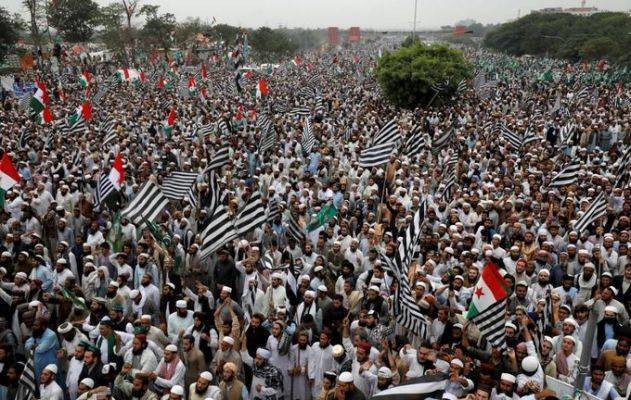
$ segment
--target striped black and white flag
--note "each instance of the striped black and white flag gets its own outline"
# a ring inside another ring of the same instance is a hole
[[[164,178],[162,185],[162,192],[169,200],[178,201],[188,197],[188,193],[192,186],[195,182],[199,174],[195,172],[174,171],[168,176]]]
[[[128,204],[126,208],[121,211],[121,216],[126,217],[142,230],[145,224],[143,220],[143,217],[152,222],[155,220],[168,204],[169,200],[164,194],[158,185],[152,181],[148,181],[142,186],[134,199]]]
[[[606,216],[607,212],[607,199],[604,191],[601,191],[599,195],[591,202],[588,208],[579,218],[573,225],[573,231],[576,231],[580,237],[581,232],[585,230],[594,222],[598,219]]]
[[[398,142],[401,138],[398,126],[394,118],[383,126],[380,130],[375,136],[372,142],[373,146],[390,143],[394,143]]]
[[[440,137],[434,140],[432,140],[431,149],[432,153],[435,154],[439,153],[441,150],[449,146],[453,138],[454,134],[454,130],[452,128],[449,132],[444,134]]]
[[[419,126],[415,125],[412,130],[409,136],[405,142],[405,148],[404,152],[408,157],[412,157],[421,154],[424,149],[428,146],[429,142],[429,136],[422,132]]]
[[[631,172],[631,150],[627,148],[622,158],[618,162],[617,168],[615,170],[615,176],[617,177],[615,182],[614,187],[619,188],[624,188],[628,185]]]
[[[31,400],[36,398],[37,388],[35,373],[34,362],[33,355],[27,361],[18,382],[18,389],[16,395],[16,400]]]
[[[537,134],[529,128],[528,128],[524,134],[521,145],[522,148],[530,144],[541,140],[540,136],[535,135]]]
[[[445,373],[439,373],[432,375],[427,375],[417,378],[407,380],[400,384],[379,392],[372,397],[371,400],[413,400],[436,399],[441,399],[449,382],[449,376]]]
[[[578,173],[581,167],[579,158],[573,158],[568,165],[555,176],[552,179],[548,187],[561,187],[578,183]]]
[[[522,143],[522,139],[519,134],[516,133],[510,130],[507,126],[503,125],[502,126],[501,134],[503,138],[507,140],[514,149],[518,149],[520,148]]]
[[[232,132],[231,125],[226,119],[223,118],[218,121],[217,125],[218,131],[220,131],[222,135],[228,135]]]
[[[207,167],[207,170],[217,170],[221,168],[229,162],[230,158],[230,146],[226,143],[225,143],[216,151]]]
[[[265,133],[259,147],[259,154],[263,155],[266,151],[274,147],[276,143],[276,133],[273,129],[266,133]]]
[[[308,155],[310,154],[315,143],[315,138],[313,134],[311,129],[311,125],[308,118],[305,121],[303,128],[301,144],[303,150],[303,154]]]
[[[218,183],[217,174],[215,170],[210,170],[209,175],[209,179],[208,190],[205,204],[207,204],[208,214],[212,215],[217,207],[221,201],[221,190]]]
[[[262,202],[260,193],[258,190],[253,193],[246,203],[241,211],[240,210],[235,219],[235,227],[239,235],[243,235],[261,225],[267,221],[265,204]]]
[[[411,286],[407,272],[422,233],[421,228],[424,221],[425,211],[425,203],[424,201],[414,215],[413,219],[408,226],[403,235],[399,237],[399,246],[392,259],[382,254],[381,259],[393,273],[398,282],[398,286],[395,295],[394,307],[393,311],[396,318],[397,323],[405,328],[410,332],[422,339],[428,338],[428,321],[426,317],[412,295]]]
[[[96,185],[96,191],[94,194],[94,205],[97,209],[100,207],[102,202],[112,193],[116,190],[108,174],[100,173],[99,180]]]
[[[202,136],[200,137],[205,137],[211,135],[215,130],[215,125],[211,123],[210,124],[202,125],[197,128],[196,133],[196,134]]]
[[[288,114],[296,116],[309,116],[311,115],[311,111],[306,107],[295,107],[288,112]]]
[[[272,198],[268,200],[268,205],[267,220],[270,224],[274,221],[279,217],[281,216],[280,206],[275,198]]]
[[[458,84],[456,89],[456,93],[460,94],[467,90],[467,83],[465,79],[462,79]]]
[[[212,254],[231,241],[237,238],[238,234],[236,230],[233,222],[230,218],[223,205],[218,205],[214,211],[208,225],[203,231],[201,235],[202,241],[202,245],[200,249],[200,257],[202,260],[208,257]]]
[[[293,238],[295,238],[298,243],[303,243],[306,239],[306,235],[303,229],[299,223],[295,218],[293,214],[290,214],[287,223],[287,230],[286,232],[290,234]]]
[[[396,143],[383,143],[385,144],[376,145],[364,150],[360,154],[359,161],[359,165],[363,168],[369,168],[379,166],[389,161],[390,157],[395,149]]]
[[[70,135],[79,135],[84,133],[87,127],[87,124],[84,118],[78,118],[74,124],[71,125],[70,126],[66,120],[61,127],[61,131],[67,138],[69,134]]]
[[[192,185],[189,189],[187,193],[186,199],[190,206],[194,208],[197,208],[199,204],[195,192],[194,187],[196,186]]]
[[[323,98],[321,94],[319,93],[317,93],[315,97],[315,108],[316,114],[323,114],[325,110],[324,107],[323,102]]]

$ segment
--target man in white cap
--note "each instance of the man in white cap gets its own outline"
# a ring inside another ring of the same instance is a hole
[[[615,298],[618,294],[618,289],[613,286],[609,286],[601,290],[601,292],[596,294],[593,298],[584,303],[589,307],[594,306],[598,316],[599,321],[605,317],[605,311],[608,306],[611,313],[615,307],[615,313],[619,323],[625,326],[629,320],[629,316],[624,305]]]
[[[177,385],[182,386],[184,383],[186,368],[184,364],[180,359],[178,355],[178,350],[177,346],[170,344],[165,347],[163,357],[158,364],[156,371],[149,372],[149,379],[153,381],[157,392],[160,393],[165,393]]]
[[[46,400],[64,400],[64,394],[62,388],[55,382],[55,378],[58,372],[58,367],[54,364],[48,364],[42,371],[40,376],[39,393],[40,394],[39,399]]]
[[[184,396],[184,388],[180,385],[176,385],[172,387],[171,387],[169,391],[162,396],[161,400],[182,400]]]
[[[516,390],[523,395],[534,393],[538,392],[544,388],[544,374],[536,355],[529,355],[522,360],[521,365],[521,373],[517,374],[516,381],[517,386]]]
[[[54,269],[52,273],[53,287],[56,288],[62,287],[65,285],[66,279],[70,277],[75,277],[68,267],[67,259],[61,258],[56,261]]]
[[[243,378],[244,374],[242,357],[236,349],[234,349],[235,341],[231,336],[224,336],[220,343],[220,348],[215,353],[208,369],[217,376],[221,376],[224,364],[231,363],[237,367],[237,373],[236,377],[243,382]]]
[[[391,369],[383,365],[377,372],[376,379],[376,384],[374,384],[372,391],[371,396],[379,393],[392,387],[393,387],[393,379],[394,375]],[[365,374],[370,374],[367,370]]]
[[[264,348],[257,349],[255,359],[251,357],[245,348],[242,348],[241,353],[244,363],[252,368],[253,377],[249,392],[251,399],[268,399],[272,400],[281,398],[285,395],[290,394],[291,388],[284,388],[284,379],[283,374],[279,368],[270,364],[269,361],[272,355],[270,351]],[[287,397],[293,399],[294,397],[289,396]]]
[[[67,360],[73,356],[76,346],[80,343],[88,340],[86,336],[72,325],[68,322],[63,322],[57,329],[57,331],[61,337],[61,350],[63,359]]]
[[[87,394],[90,390],[94,389],[95,383],[93,379],[88,377],[89,378],[84,378],[79,382],[78,387],[77,394],[79,395],[78,399],[83,399],[87,398]]]
[[[187,302],[184,300],[178,300],[176,303],[176,311],[169,315],[167,325],[168,336],[172,343],[177,343],[180,335],[184,333],[187,328],[193,324],[193,311],[187,309]]]
[[[141,279],[144,274],[150,274],[153,282],[157,285],[159,285],[159,277],[158,270],[155,264],[149,261],[149,254],[145,253],[140,253],[137,258],[137,264],[134,270],[134,281],[133,279],[134,288],[138,289],[141,284]]]
[[[281,306],[288,306],[288,301],[285,289],[283,283],[284,275],[280,272],[274,272],[271,276],[271,285],[267,289],[265,294],[264,303],[263,315],[267,316],[271,310],[273,310]]]
[[[516,377],[509,373],[502,373],[499,381],[496,387],[493,388],[491,392],[490,400],[508,400],[506,399],[518,400],[519,396],[515,393],[515,389]]]
[[[324,372],[332,370],[334,366],[333,353],[333,347],[330,343],[330,332],[327,328],[320,333],[318,342],[312,344],[308,362],[308,377],[312,395],[314,399],[318,396],[322,389],[322,387]]]
[[[291,399],[300,400],[308,400],[312,398],[309,390],[308,377],[308,361],[311,351],[311,347],[309,344],[310,333],[303,330],[298,333],[297,343],[293,345],[290,350],[289,377],[290,375],[292,394]]]
[[[157,345],[162,349],[170,344],[170,340],[158,326],[153,326],[154,315],[144,314],[140,318],[140,322],[143,327],[147,329],[147,333],[146,333],[148,341],[153,342]]]
[[[555,353],[559,351],[563,342],[563,338],[566,336],[573,336],[575,340],[574,353],[580,357],[582,350],[582,343],[579,338],[579,334],[578,330],[579,326],[578,322],[572,317],[569,317],[562,321],[560,334],[552,338],[552,342],[553,348]]]
[[[212,385],[213,375],[207,371],[203,371],[198,377],[196,382],[191,383],[189,387],[187,400],[206,400],[204,399],[221,400],[221,393],[218,386]]]
[[[245,290],[242,295],[241,302],[245,314],[249,320],[252,315],[264,312],[265,306],[265,292],[261,288],[261,283],[255,278],[246,278]]]
[[[304,316],[310,314],[313,318],[319,331],[321,330],[322,324],[322,310],[318,308],[315,299],[316,295],[314,291],[310,290],[306,290],[303,295],[304,301],[299,304],[296,309],[295,315],[295,319],[296,325],[300,325]]]
[[[450,380],[445,389],[445,391],[455,395],[459,398],[463,397],[474,388],[474,383],[468,378],[462,374],[464,366],[463,362],[459,358],[455,358],[450,361],[449,370]]]
[[[342,372],[338,378],[337,384],[334,390],[334,399],[357,400],[364,400],[368,397],[366,394],[356,388],[353,382],[353,374],[349,372]]]

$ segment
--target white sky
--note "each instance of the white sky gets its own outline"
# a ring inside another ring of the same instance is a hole
[[[264,26],[276,27],[280,25],[291,27],[319,28],[331,26],[337,26],[343,29],[352,26],[375,29],[411,29],[413,18],[414,0],[142,0],[143,3],[161,5],[161,12],[172,12],[180,21],[190,17],[198,17],[209,20],[215,15],[218,22],[253,28]],[[472,19],[484,23],[504,22],[517,17],[519,10],[522,16],[534,9],[549,7],[580,7],[580,0],[440,0],[436,1],[418,0],[417,28],[434,28],[444,25],[451,25],[463,19]],[[586,5],[613,11],[631,11],[631,0],[588,0]],[[20,0],[0,0],[0,5],[14,12],[27,13]],[[103,6],[117,0],[95,0]]]

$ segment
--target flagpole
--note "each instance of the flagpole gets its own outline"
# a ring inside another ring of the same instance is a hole
[[[412,42],[414,43],[416,39],[416,32],[417,14],[417,4],[418,0],[414,0],[414,14],[413,25],[412,38]]]
[[[591,306],[586,329],[579,366],[579,371],[575,383],[575,387],[579,390],[583,391],[584,384],[587,376],[590,370],[592,348],[597,322],[598,315],[595,309],[595,302]]]

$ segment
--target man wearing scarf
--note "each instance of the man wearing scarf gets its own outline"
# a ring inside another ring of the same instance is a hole
[[[244,363],[252,368],[253,374],[253,379],[250,388],[250,399],[271,400],[276,400],[282,398],[284,393],[289,394],[284,388],[283,383],[283,374],[277,367],[270,365],[269,361],[272,355],[270,351],[264,348],[258,348],[254,360],[246,351],[242,349],[241,353]]]
[[[291,381],[291,400],[307,400],[311,398],[308,384],[307,371],[307,362],[311,349],[309,345],[309,332],[303,331],[298,334],[297,344],[296,344],[291,347],[290,354],[290,360],[289,373]]]
[[[121,346],[120,341],[120,336],[116,334],[113,327],[113,322],[108,317],[104,317],[99,325],[99,335],[96,342],[96,346],[99,350],[101,355],[101,360],[104,365],[110,362],[117,362],[119,359],[118,352]]]
[[[178,385],[183,386],[186,369],[185,365],[180,359],[178,355],[178,350],[176,346],[172,344],[165,347],[163,359],[159,363],[156,370],[149,373],[149,379],[153,381],[157,392],[162,393],[167,393],[173,386]]]
[[[250,398],[246,387],[237,377],[237,367],[233,362],[228,362],[224,364],[221,376],[222,376],[222,380],[219,385],[219,389],[221,393],[221,399],[226,400],[245,400]]]

